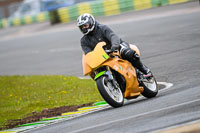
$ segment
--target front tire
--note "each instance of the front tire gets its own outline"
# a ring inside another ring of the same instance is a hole
[[[115,107],[115,108],[123,106],[124,100],[123,94],[120,88],[115,89],[112,83],[110,82],[112,81],[109,81],[107,76],[102,76],[96,80],[97,86],[98,89],[101,95],[106,102],[113,107]]]

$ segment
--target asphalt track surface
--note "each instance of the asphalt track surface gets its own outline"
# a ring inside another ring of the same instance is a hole
[[[173,126],[176,126],[190,122],[200,120],[200,69],[200,8],[198,2],[189,2],[189,3],[156,8],[143,11],[134,12],[130,12],[119,15],[108,17],[101,17],[97,18],[100,23],[108,24],[116,33],[120,37],[128,42],[137,44],[142,53],[141,57],[143,62],[151,68],[158,81],[174,83],[174,86],[168,89],[160,91],[157,97],[150,99],[142,97],[132,101],[120,108],[112,108],[112,107],[73,119],[49,126],[29,131],[35,133],[45,133],[43,132],[53,133],[57,132],[62,133],[70,132],[91,133],[108,133],[113,132],[118,133],[153,132]],[[79,42],[81,34],[74,24],[76,23],[64,24],[51,27],[45,23],[43,24],[12,28],[4,30],[0,30],[0,75],[11,75],[18,74],[22,75],[39,74],[60,74],[67,75],[82,76],[81,56],[82,54]]]

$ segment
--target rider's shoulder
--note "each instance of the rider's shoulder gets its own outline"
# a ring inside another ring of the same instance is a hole
[[[107,28],[108,26],[104,24],[98,24],[97,26],[101,28]]]
[[[82,42],[86,40],[86,36],[85,35],[81,37],[80,41]]]
[[[87,43],[89,40],[90,36],[86,35],[83,35],[80,40],[82,44],[83,43]]]

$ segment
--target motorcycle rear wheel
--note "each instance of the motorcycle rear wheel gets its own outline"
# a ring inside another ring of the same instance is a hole
[[[151,77],[151,80],[142,81],[141,84],[144,88],[144,92],[142,94],[144,97],[149,98],[155,97],[158,93],[158,88],[157,83],[155,77]]]
[[[102,76],[96,80],[97,86],[98,89],[101,95],[106,102],[113,107],[115,107],[115,108],[123,106],[124,102],[124,99],[123,94],[120,88],[115,89],[111,82],[112,81],[109,81],[107,76]]]

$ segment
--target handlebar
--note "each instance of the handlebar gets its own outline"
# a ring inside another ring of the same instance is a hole
[[[105,50],[106,53],[110,53],[115,52],[115,53],[119,51],[118,50],[114,50],[110,49],[109,50]]]
[[[120,58],[120,54],[119,56],[118,50],[114,50],[108,49],[110,50],[105,50],[106,53],[111,57],[116,57]]]
[[[112,53],[113,52],[110,48],[109,50],[105,50],[106,53]]]

